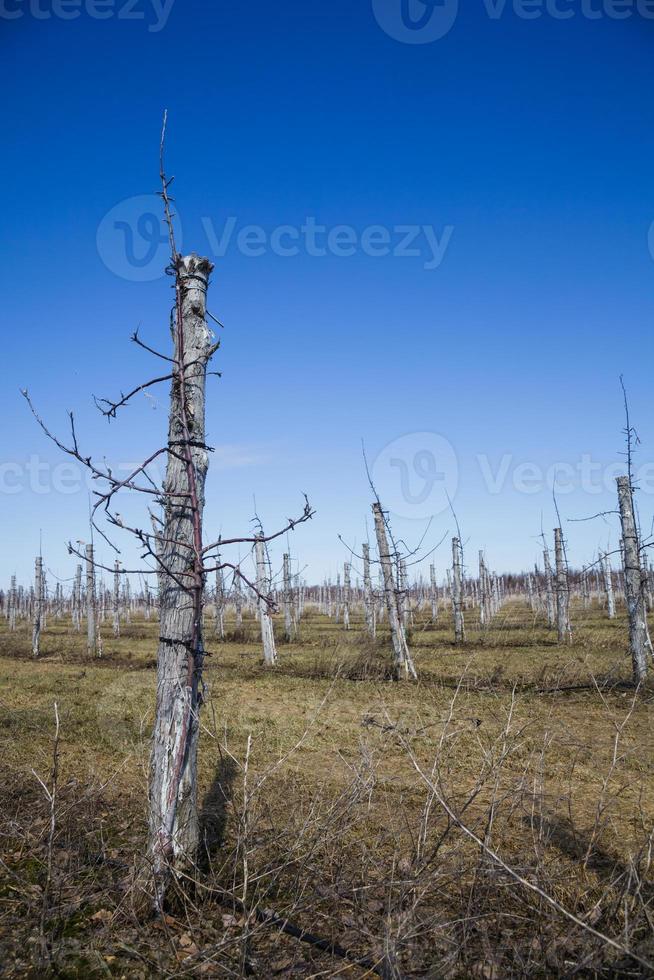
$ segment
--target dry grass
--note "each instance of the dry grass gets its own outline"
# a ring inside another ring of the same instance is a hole
[[[264,908],[369,960],[386,977],[647,976],[649,969],[568,920],[515,881],[448,819],[429,782],[493,853],[589,925],[635,952],[642,961],[654,961],[652,934],[654,891],[650,865],[654,809],[652,692],[630,689],[625,622],[606,622],[600,609],[574,609],[575,642],[563,648],[523,604],[509,604],[484,636],[471,630],[465,648],[454,648],[449,622],[415,625],[412,642],[420,684],[388,683],[385,638],[375,644],[323,617],[308,615],[297,643],[280,645],[279,669],[262,668],[253,624],[224,644],[209,639],[208,695],[200,759],[207,846],[199,872],[164,921],[145,921],[132,910],[132,882],[145,837],[147,764],[154,695],[155,623],[134,623],[115,641],[106,623],[103,661],[87,661],[83,640],[64,623],[49,623],[40,662],[30,660],[28,628],[0,633],[0,719],[3,758],[0,905],[3,974],[77,976],[368,976],[371,967],[355,965],[261,923]],[[49,808],[32,769],[47,783],[51,767],[54,700],[61,719],[60,773],[53,877],[46,917],[48,952],[45,966],[39,947]],[[251,739],[247,780],[242,769]]]

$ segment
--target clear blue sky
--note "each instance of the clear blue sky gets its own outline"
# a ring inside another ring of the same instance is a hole
[[[621,460],[623,420],[618,375],[625,372],[641,443],[636,467],[654,459],[651,387],[653,354],[654,260],[647,240],[654,217],[654,19],[582,16],[523,18],[513,8],[466,1],[447,34],[431,43],[403,43],[400,0],[294,0],[236,3],[177,0],[164,12],[150,0],[53,8],[50,0],[3,0],[0,19],[3,329],[0,580],[28,579],[42,528],[47,565],[62,577],[72,573],[64,541],[86,537],[87,493],[36,492],[61,480],[61,473],[30,477],[24,465],[33,457],[53,465],[62,460],[36,427],[17,391],[25,384],[52,426],[64,432],[67,409],[75,410],[82,443],[115,463],[132,461],[161,443],[167,390],[133,404],[111,428],[95,413],[90,397],[126,390],[161,367],[128,343],[135,326],[153,346],[166,346],[171,282],[147,265],[149,207],[131,198],[156,192],[162,108],[169,108],[168,167],[175,175],[184,249],[207,253],[216,263],[209,306],[226,325],[209,394],[208,437],[217,450],[209,476],[207,525],[234,534],[248,529],[254,501],[269,531],[298,509],[305,490],[318,512],[312,524],[296,532],[292,549],[312,581],[331,573],[348,557],[336,534],[360,544],[371,504],[359,447],[363,436],[382,498],[394,506],[393,525],[410,542],[420,538],[428,510],[443,508],[438,492],[421,503],[426,480],[452,479],[452,459],[431,459],[436,432],[452,446],[458,472],[453,498],[472,566],[480,547],[497,570],[528,568],[538,556],[537,533],[556,524],[547,480],[517,466],[578,465],[585,455],[606,468]],[[617,534],[612,521],[566,525],[571,562],[580,565]],[[577,472],[559,499],[563,520],[614,507],[612,492],[589,493]],[[307,218],[332,233],[325,255],[306,238]],[[437,513],[425,542],[431,547],[453,527],[452,517]],[[644,524],[654,512],[652,472],[638,499]],[[243,248],[242,229],[250,224],[264,229],[264,246]],[[415,255],[399,255],[403,226],[413,227]],[[215,246],[229,218],[235,229],[223,256]],[[298,254],[282,255],[268,237],[284,225],[280,246]],[[449,558],[444,544],[434,558],[441,574]],[[429,16],[421,0],[411,0],[409,14]]]

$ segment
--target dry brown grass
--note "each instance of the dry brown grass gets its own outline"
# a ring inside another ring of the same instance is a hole
[[[65,623],[49,623],[39,663],[29,659],[29,632],[0,633],[0,718],[3,766],[0,889],[0,924],[4,975],[117,976],[368,976],[371,971],[288,936],[260,921],[266,908],[370,961],[386,977],[646,976],[648,969],[573,923],[517,883],[448,819],[428,780],[495,854],[593,928],[651,962],[654,889],[650,867],[654,814],[652,692],[631,690],[623,618],[609,624],[599,609],[574,609],[575,642],[564,648],[522,604],[509,604],[484,635],[471,631],[465,648],[454,648],[449,621],[434,628],[417,622],[411,637],[420,684],[390,684],[383,636],[376,645],[322,617],[308,615],[297,643],[281,645],[279,669],[262,668],[253,625],[224,644],[211,640],[200,760],[207,848],[200,870],[163,922],[145,921],[134,913],[132,880],[143,847],[149,734],[152,722],[157,624],[137,622],[116,642],[107,623],[103,661],[88,662],[83,642]],[[48,964],[39,961],[38,926],[43,897],[48,803],[31,770],[49,780],[55,699],[61,716],[60,783],[52,887],[47,909]],[[242,769],[251,739],[247,781]]]

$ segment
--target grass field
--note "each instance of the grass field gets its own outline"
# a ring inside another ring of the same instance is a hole
[[[13,633],[0,626],[0,721],[2,737],[0,935],[3,976],[129,977],[172,976],[389,977],[654,976],[654,881],[651,865],[654,819],[654,693],[631,688],[624,615],[609,623],[602,609],[573,606],[574,639],[563,647],[522,602],[508,603],[482,635],[470,610],[466,646],[454,648],[449,610],[434,627],[417,615],[411,638],[420,683],[398,685],[387,680],[390,654],[383,632],[375,645],[364,638],[359,616],[348,634],[341,625],[308,609],[297,642],[279,645],[280,666],[262,668],[255,624],[246,620],[244,633],[217,642],[207,622],[207,689],[200,754],[204,849],[195,879],[184,884],[163,921],[146,918],[135,899],[145,836],[149,736],[153,719],[157,623],[135,621],[114,640],[109,622],[103,625],[103,659],[90,661],[81,637],[64,621],[49,620],[39,661],[32,661],[27,623]],[[51,789],[55,700],[61,718],[51,873],[47,873],[51,807],[39,779]],[[340,947],[336,951],[287,933],[295,928]]]

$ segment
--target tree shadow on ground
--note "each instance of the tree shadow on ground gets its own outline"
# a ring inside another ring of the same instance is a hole
[[[226,830],[228,805],[231,799],[233,785],[236,774],[236,763],[228,757],[223,756],[210,787],[204,799],[200,815],[200,845],[198,861],[198,866],[201,871],[206,872],[210,870],[213,859],[223,846]]]

